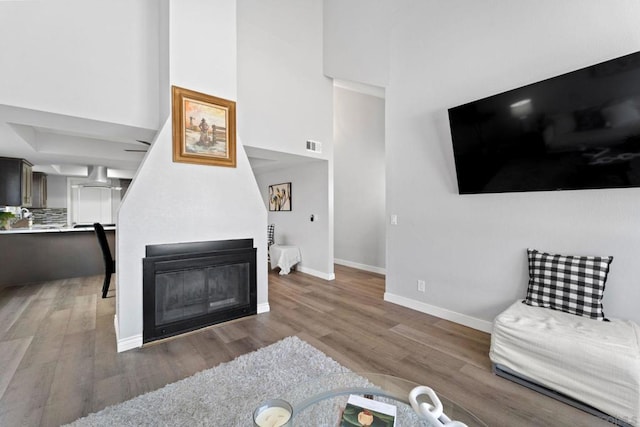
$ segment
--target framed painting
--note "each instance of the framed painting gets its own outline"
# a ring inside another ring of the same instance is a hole
[[[236,119],[235,102],[178,87],[172,86],[173,162],[179,162],[232,167],[236,167],[236,136],[235,123]]]
[[[291,211],[292,206],[291,201],[291,182],[286,183],[271,185],[269,187],[269,211]]]

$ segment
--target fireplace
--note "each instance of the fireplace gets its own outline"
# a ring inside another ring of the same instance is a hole
[[[256,250],[253,246],[253,238],[232,240],[152,245],[146,245],[146,256],[143,260],[143,342],[146,343],[218,323],[250,315],[257,314]]]

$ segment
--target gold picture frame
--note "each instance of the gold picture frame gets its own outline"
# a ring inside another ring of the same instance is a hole
[[[175,86],[172,86],[172,114],[173,136],[173,161],[178,162],[229,167],[236,167],[236,113],[235,102]]]

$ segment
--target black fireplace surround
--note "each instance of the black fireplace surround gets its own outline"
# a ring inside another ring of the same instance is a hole
[[[146,256],[143,260],[143,342],[146,343],[233,319],[256,314],[257,306],[256,250],[253,246],[253,239],[237,239],[232,240],[152,245],[146,245]]]

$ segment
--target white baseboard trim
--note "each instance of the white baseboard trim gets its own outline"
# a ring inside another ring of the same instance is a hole
[[[306,267],[299,265],[297,265],[295,269],[303,273],[309,274],[316,277],[326,280],[335,280],[335,274],[333,273],[326,273],[322,272]]]
[[[136,348],[142,347],[143,343],[143,339],[142,334],[138,334],[140,335],[136,335],[122,339],[118,339],[117,344],[117,352],[122,352]]]
[[[261,303],[257,305],[257,314],[265,313],[270,311],[270,306],[268,302],[266,303]]]
[[[363,264],[346,260],[335,258],[333,263],[337,264],[362,270],[379,274],[386,275],[386,269],[384,268]]]
[[[136,348],[142,347],[143,342],[143,338],[141,334],[130,337],[124,339],[120,339],[119,334],[119,330],[117,318],[117,315],[114,315],[114,325],[116,337],[117,351],[118,353],[122,352]]]
[[[384,300],[424,313],[467,326],[474,329],[489,333],[492,333],[492,322],[476,318],[439,307],[428,304],[408,298],[385,292],[384,296]]]

